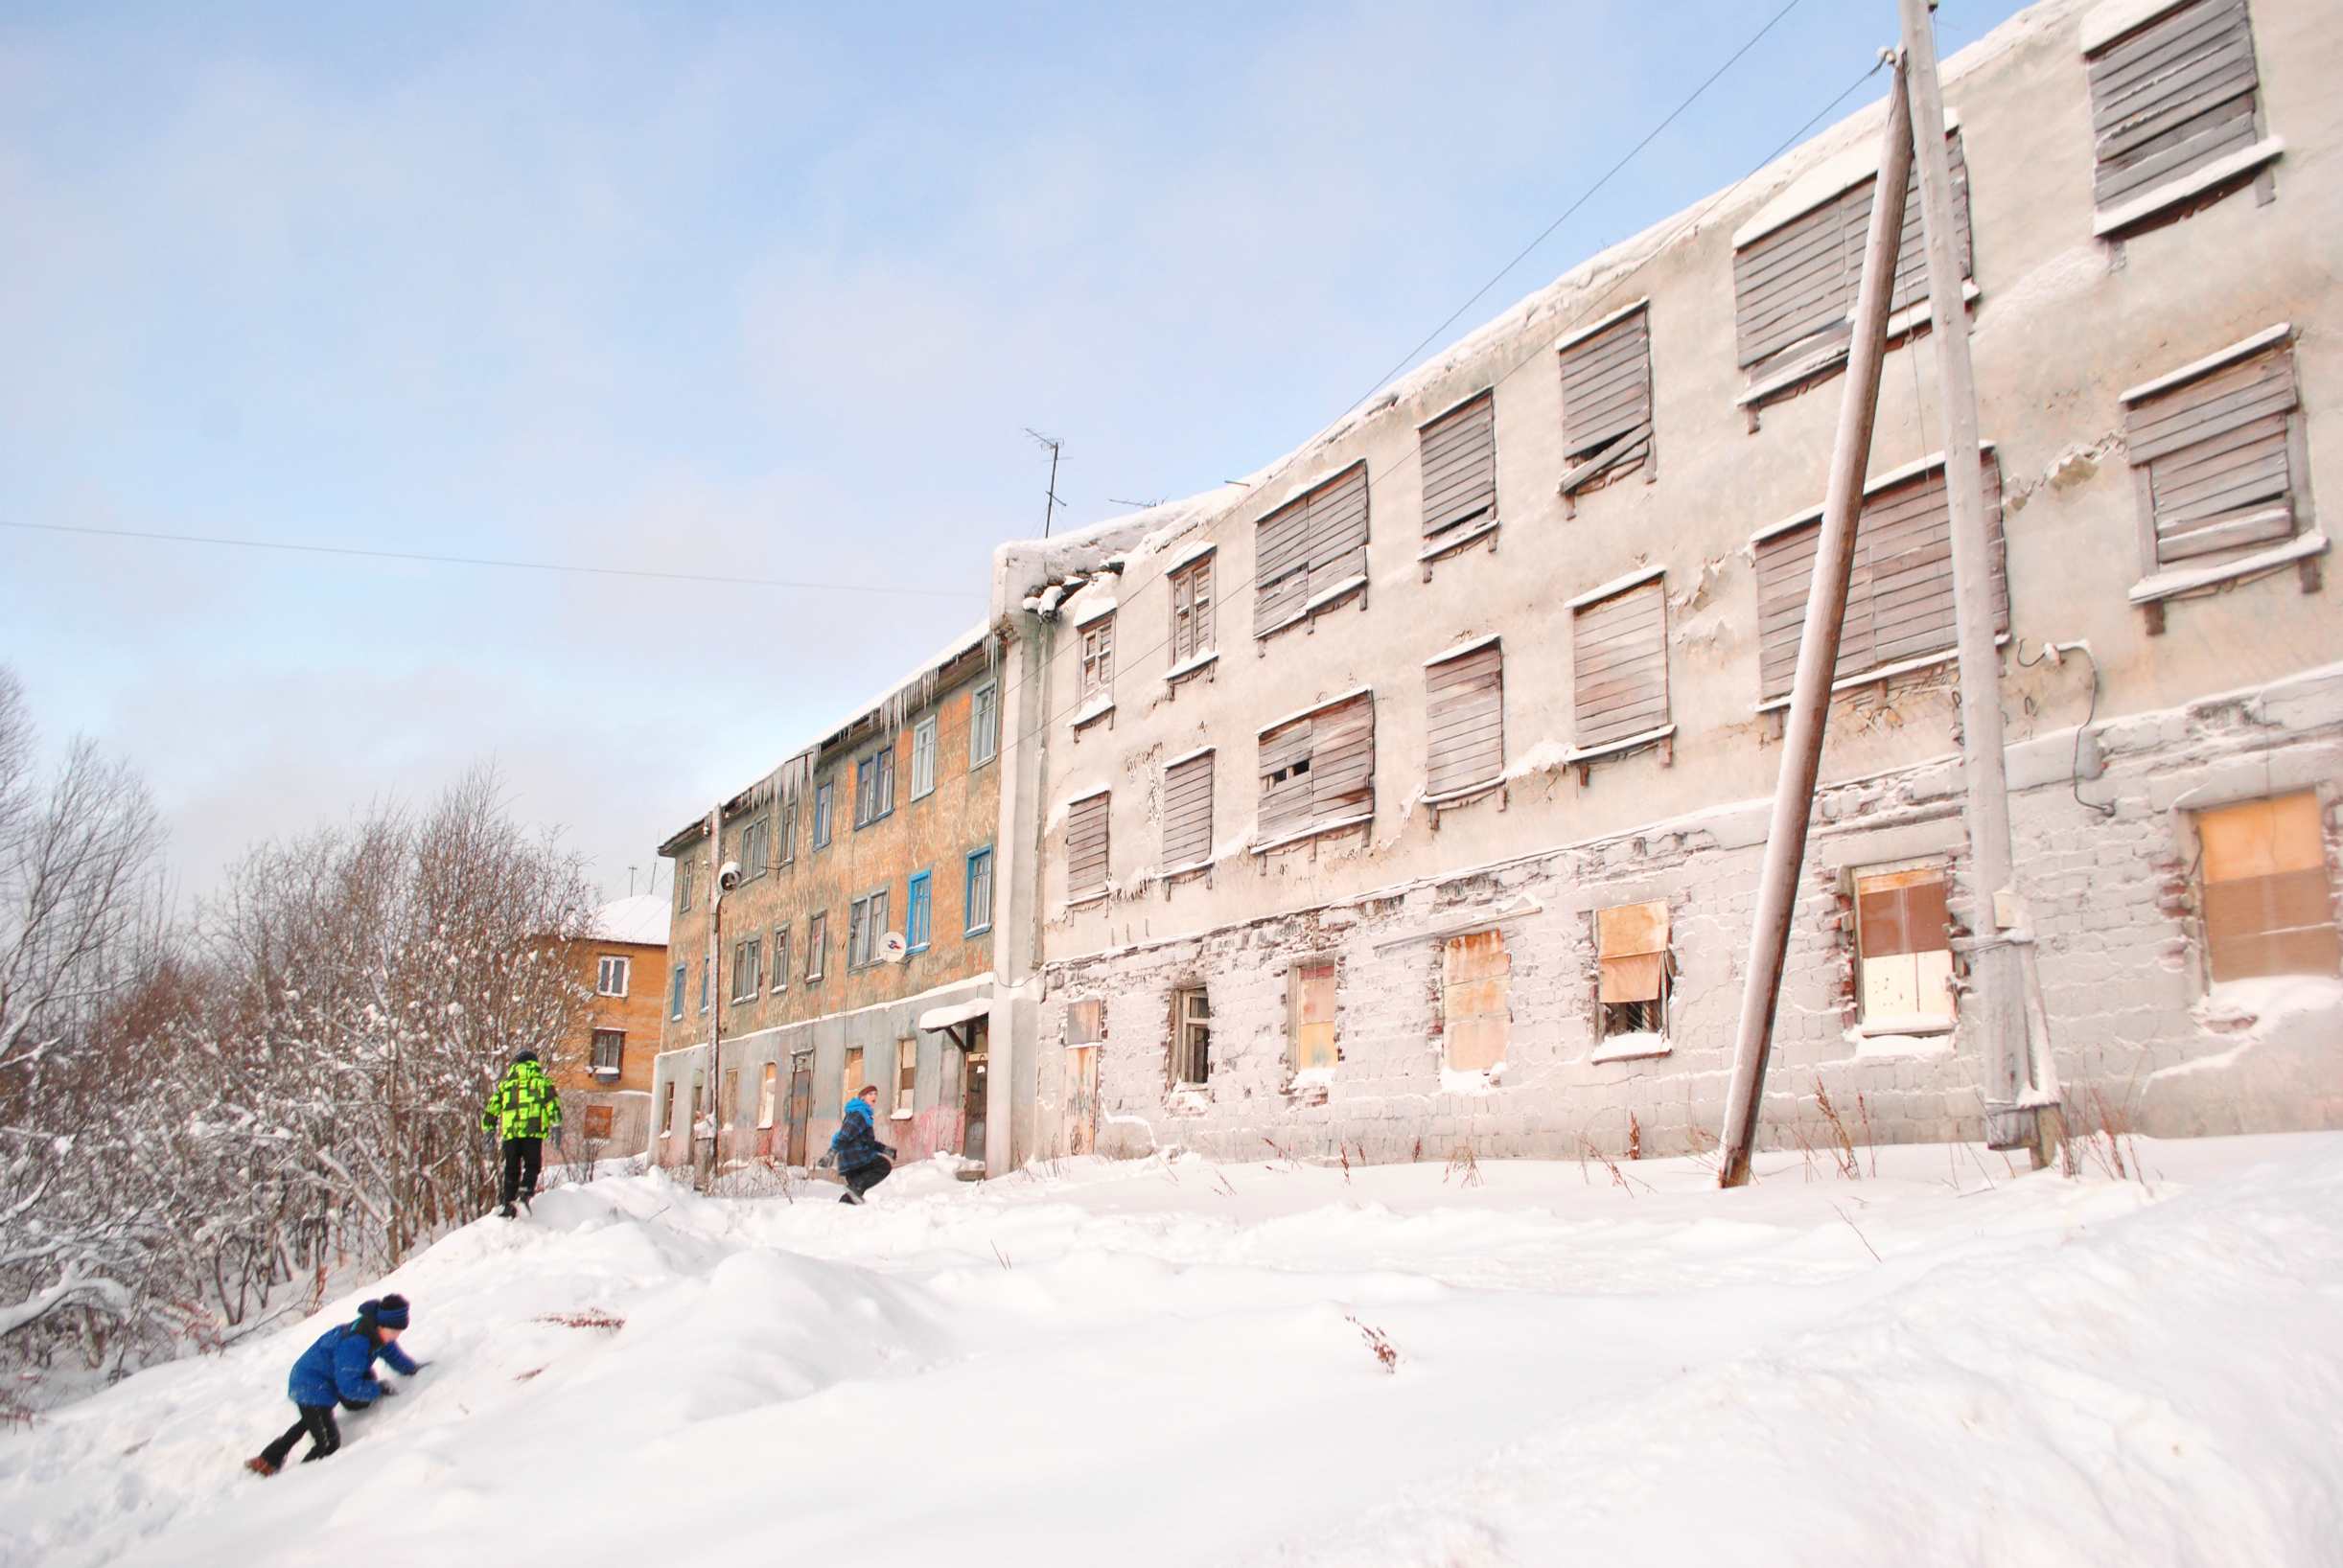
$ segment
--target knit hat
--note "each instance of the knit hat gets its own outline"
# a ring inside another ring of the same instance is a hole
[[[409,1324],[410,1305],[404,1296],[394,1293],[383,1298],[378,1303],[369,1303],[375,1308],[373,1317],[380,1327],[391,1329],[403,1329]]]
[[[522,1049],[514,1058],[515,1063],[539,1061],[538,1053],[532,1049]]]

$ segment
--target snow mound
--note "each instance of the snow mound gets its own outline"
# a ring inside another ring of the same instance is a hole
[[[293,1417],[283,1385],[291,1358],[359,1298],[214,1356],[158,1368],[0,1438],[0,1566],[467,1564],[526,1553],[572,1568],[661,1561],[683,1549],[890,1563],[1012,1563],[1626,1564],[1701,1561],[1724,1544],[1749,1562],[2329,1563],[2343,1498],[2331,1416],[2343,1393],[2343,1134],[2139,1143],[2146,1181],[2021,1173],[1983,1150],[1899,1146],[1854,1183],[1791,1154],[1761,1156],[1757,1188],[1725,1195],[1700,1162],[1543,1163],[1325,1167],[1282,1161],[1069,1159],[971,1185],[944,1159],[905,1167],[855,1209],[821,1181],[757,1198],[704,1198],[655,1174],[549,1191],[526,1220],[466,1226],[379,1282],[416,1303],[406,1347],[429,1365],[383,1408],[345,1417],[342,1453],[263,1483],[237,1466]]]

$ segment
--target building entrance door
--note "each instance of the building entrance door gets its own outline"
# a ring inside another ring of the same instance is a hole
[[[795,1055],[792,1059],[790,1086],[786,1105],[786,1164],[802,1168],[807,1163],[807,1139],[813,1080],[813,1054],[807,1052]]]

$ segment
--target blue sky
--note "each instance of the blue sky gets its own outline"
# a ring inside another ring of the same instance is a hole
[[[338,818],[371,799],[428,797],[474,760],[497,761],[523,816],[566,829],[615,895],[665,834],[774,762],[980,614],[991,544],[1037,531],[1046,464],[1024,426],[1066,442],[1059,490],[1079,524],[1256,469],[1342,413],[1779,8],[1723,0],[1579,4],[1056,7],[415,6],[389,19],[343,7],[0,7],[0,521],[236,537],[824,582],[824,591],[592,578],[0,531],[0,660],[15,665],[51,737],[89,732],[139,763],[171,814],[179,875],[197,892],[250,841]],[[1804,0],[1705,97],[1442,338],[1453,338],[1590,253],[1730,182],[1846,86],[1895,31],[1890,0]],[[1947,55],[2016,11],[2011,0],[1945,0],[1937,26]]]

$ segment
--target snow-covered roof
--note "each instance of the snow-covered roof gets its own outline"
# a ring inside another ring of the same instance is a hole
[[[670,903],[663,894],[639,894],[607,903],[595,911],[591,930],[594,940],[665,947],[668,942],[670,928]]]

